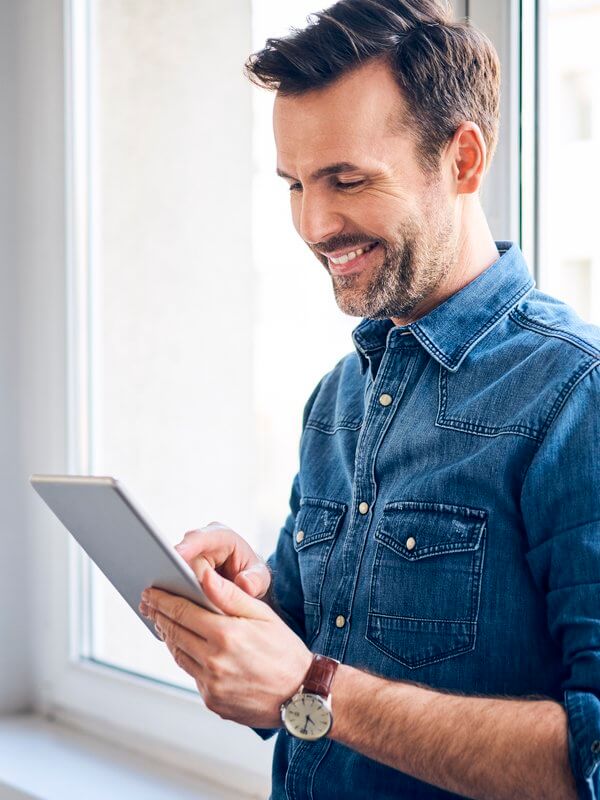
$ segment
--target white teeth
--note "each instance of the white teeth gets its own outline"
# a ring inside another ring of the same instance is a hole
[[[338,265],[344,264],[352,260],[366,252],[370,251],[374,247],[376,243],[373,243],[364,248],[360,248],[356,250],[345,254],[338,258],[336,258],[329,256],[330,260],[333,264]]]

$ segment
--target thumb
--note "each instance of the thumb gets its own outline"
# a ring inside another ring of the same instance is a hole
[[[206,596],[213,604],[227,615],[254,619],[267,620],[271,618],[271,609],[263,602],[252,597],[231,581],[223,578],[213,569],[206,569],[201,579],[202,588]]]
[[[261,562],[256,563],[240,572],[236,575],[234,581],[237,585],[253,597],[261,598],[265,595],[271,582],[271,575],[269,570],[265,563]]]

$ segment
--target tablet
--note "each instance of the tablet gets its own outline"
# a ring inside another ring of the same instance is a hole
[[[206,598],[193,570],[174,548],[161,534],[120,482],[111,477],[44,475],[34,475],[29,478],[32,486],[155,637],[160,640],[152,621],[141,615],[138,609],[142,591],[147,587],[155,587],[183,597],[211,611],[222,613]]]

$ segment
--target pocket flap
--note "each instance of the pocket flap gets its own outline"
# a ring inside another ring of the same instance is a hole
[[[297,551],[316,543],[333,538],[336,534],[339,524],[346,509],[346,505],[335,501],[316,498],[304,497],[301,500],[295,523],[293,537],[294,546]]]
[[[443,553],[460,552],[476,550],[480,545],[488,513],[480,509],[435,503],[404,501],[385,504],[383,515],[375,534],[375,538],[409,561]]]

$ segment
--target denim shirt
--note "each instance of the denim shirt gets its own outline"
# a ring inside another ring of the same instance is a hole
[[[393,680],[415,681],[439,689],[475,695],[548,697],[562,704],[567,714],[569,757],[581,798],[600,798],[600,358],[600,329],[583,322],[568,305],[537,290],[517,243],[499,241],[499,259],[457,293],[412,324],[396,327],[391,320],[363,319],[351,334],[355,348],[320,380],[304,408],[299,470],[291,486],[290,511],[271,559],[274,597],[284,618],[312,650]],[[424,800],[459,797],[364,756],[328,738],[307,744],[279,730],[274,753],[272,800],[366,797]],[[398,733],[398,748],[411,732]],[[331,700],[335,717],[335,681]],[[275,731],[256,731],[265,738]]]

